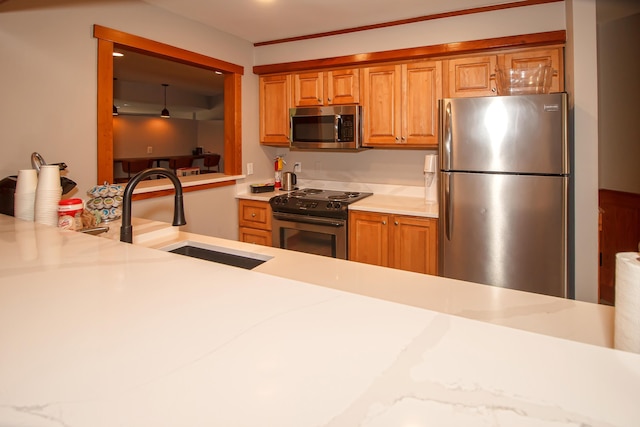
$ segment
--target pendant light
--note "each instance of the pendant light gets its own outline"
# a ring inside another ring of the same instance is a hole
[[[170,118],[170,114],[168,109],[166,107],[166,92],[168,84],[162,84],[163,87],[164,85],[164,108],[161,113],[161,117],[164,118]]]
[[[113,108],[113,116],[118,116],[119,114],[118,109],[114,101]],[[115,91],[115,82],[117,79],[118,78],[113,78],[114,84],[114,93]]]

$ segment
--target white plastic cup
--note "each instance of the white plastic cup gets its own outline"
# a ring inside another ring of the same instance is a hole
[[[35,215],[35,200],[36,192],[30,193],[16,193],[14,196],[14,217],[26,221],[34,221]]]
[[[51,189],[57,188],[61,186],[60,177],[60,173],[59,166],[55,165],[41,165],[39,175],[37,189],[38,191],[42,190]]]
[[[58,223],[58,204],[61,198],[62,193],[62,189],[59,182],[57,188],[43,189],[39,183],[35,198],[35,214],[34,218],[36,222],[57,227]]]
[[[35,193],[38,183],[38,177],[36,169],[24,169],[18,171],[18,173],[15,191],[16,194],[27,193]]]

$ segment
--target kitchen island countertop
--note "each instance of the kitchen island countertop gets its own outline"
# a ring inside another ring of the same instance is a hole
[[[502,289],[489,289],[497,297],[478,320],[387,300],[378,296],[312,284],[272,273],[287,267],[310,274],[319,264],[331,275],[380,289],[385,284],[389,294],[406,292],[411,287],[452,286],[441,305],[457,305],[463,291],[471,291],[470,300],[488,287],[428,276],[201,236],[206,243],[275,256],[252,271],[197,260],[151,248],[172,241],[198,237],[150,222],[134,221],[134,246],[111,239],[70,232],[0,216],[0,250],[3,273],[0,277],[0,334],[4,349],[0,355],[0,425],[59,426],[173,426],[177,425],[290,426],[486,425],[637,425],[640,413],[634,394],[640,386],[640,355],[525,330],[515,324],[506,327],[490,323],[508,317],[558,321],[580,320],[586,329],[605,323],[610,311],[591,304],[511,291],[511,306],[501,304]]]

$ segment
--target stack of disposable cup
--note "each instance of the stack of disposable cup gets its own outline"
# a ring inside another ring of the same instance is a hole
[[[58,222],[58,204],[61,198],[62,192],[59,167],[56,165],[41,165],[36,192],[35,203],[35,221],[46,225],[57,226]]]
[[[24,170],[19,170],[16,185],[14,197],[14,216],[17,218],[28,221],[34,221],[35,213],[35,199],[38,180],[37,171],[34,169],[26,169]]]

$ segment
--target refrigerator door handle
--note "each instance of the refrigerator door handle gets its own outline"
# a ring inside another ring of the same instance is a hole
[[[451,167],[451,158],[452,136],[452,111],[451,102],[447,102],[445,109],[445,116],[443,145],[444,151],[443,161],[444,169],[449,170]]]
[[[451,240],[451,232],[453,216],[452,208],[451,203],[452,198],[451,191],[451,173],[444,173],[443,176],[444,199],[443,203],[444,209],[445,233],[447,240]]]

